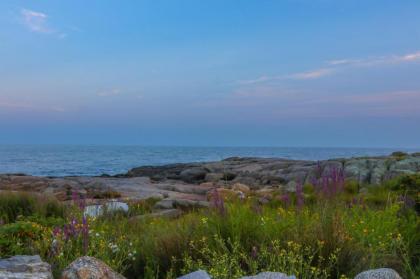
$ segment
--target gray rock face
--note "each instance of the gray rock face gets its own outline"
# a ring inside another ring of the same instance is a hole
[[[208,172],[207,170],[201,167],[196,167],[192,168],[188,168],[182,171],[179,176],[180,180],[182,180],[188,183],[193,183],[197,182],[204,181],[205,177]]]
[[[283,273],[275,272],[264,272],[257,274],[258,275],[242,277],[241,279],[296,279],[296,277],[294,276],[289,276]]]
[[[63,271],[61,279],[126,279],[123,276],[115,272],[108,266],[103,262],[95,258],[86,256],[77,259],[73,262]]]
[[[177,278],[180,279],[211,279],[211,276],[206,272],[202,270],[198,270],[198,271],[193,272],[183,276]]]
[[[259,188],[265,185],[286,185],[292,181],[296,182],[307,183],[318,174],[326,176],[333,171],[339,169],[343,169],[346,178],[359,181],[361,183],[378,184],[386,180],[402,174],[410,174],[420,172],[420,156],[408,155],[402,158],[390,156],[361,158],[337,159],[327,160],[318,162],[272,158],[241,158],[235,157],[216,162],[168,165],[160,167],[161,171],[159,173],[159,167],[153,167],[153,175],[148,176],[152,178],[158,174],[160,181],[169,180],[180,180],[189,183],[212,182],[221,185],[226,184],[232,184],[239,182],[255,188]],[[126,176],[141,176],[147,174],[151,167],[139,167],[128,172]]]
[[[89,197],[95,197],[98,193],[115,192],[120,193],[122,198],[135,199],[157,198],[168,200],[156,205],[162,209],[168,209],[178,207],[205,207],[209,205],[205,203],[207,193],[215,188],[224,187],[228,188],[237,183],[242,183],[255,190],[270,186],[278,187],[288,191],[294,191],[297,183],[311,183],[313,179],[322,175],[327,175],[338,168],[343,169],[346,179],[356,180],[362,183],[377,184],[402,174],[420,173],[420,156],[414,155],[408,155],[402,158],[390,156],[362,158],[336,159],[317,162],[271,158],[241,158],[235,157],[216,162],[195,163],[187,164],[175,164],[160,166],[148,166],[132,169],[126,174],[113,177],[71,177],[53,178],[37,177],[21,175],[0,175],[0,190],[13,191],[28,191],[53,195],[60,200],[70,200],[72,192],[76,191]]]
[[[129,208],[128,204],[123,202],[115,201],[109,201],[104,204],[90,205],[86,206],[84,210],[84,215],[86,216],[95,217],[100,216],[106,212],[116,212],[120,211],[124,212],[128,212]]]
[[[53,279],[51,268],[49,264],[42,261],[40,257],[38,255],[34,256],[15,256],[10,258],[4,259],[0,259],[0,278],[5,279]]]
[[[365,271],[359,274],[354,278],[356,279],[402,279],[398,273],[394,270],[389,268],[379,268],[381,269],[377,269]]]

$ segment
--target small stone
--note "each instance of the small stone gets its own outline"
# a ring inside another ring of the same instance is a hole
[[[198,270],[198,271],[193,272],[180,277],[177,278],[179,279],[211,279],[211,277],[207,272],[202,270]]]
[[[258,274],[253,276],[247,276],[240,278],[243,279],[296,279],[296,277],[294,276],[289,276],[283,273],[277,272],[262,272]]]
[[[173,209],[174,207],[174,201],[170,199],[165,199],[158,201],[154,206],[155,209]]]
[[[95,258],[86,256],[77,259],[74,261],[63,271],[61,279],[126,279],[123,276],[115,272],[108,266],[103,262]]]
[[[246,194],[250,192],[250,188],[248,186],[241,183],[236,183],[232,186],[232,190],[237,191],[238,191],[242,192]]]
[[[358,274],[355,278],[356,279],[402,279],[402,278],[395,270],[388,268],[382,268],[378,269],[368,270]]]

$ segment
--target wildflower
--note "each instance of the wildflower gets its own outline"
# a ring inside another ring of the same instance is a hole
[[[264,217],[261,217],[261,221],[262,225],[266,225],[264,224],[266,223]]]
[[[281,201],[286,207],[290,205],[290,196],[289,194],[285,194],[281,196],[280,199]]]
[[[257,247],[253,246],[252,249],[251,253],[251,257],[254,259],[256,259],[258,255],[258,252]]]
[[[211,201],[213,208],[214,208],[220,213],[218,214],[224,215],[226,212],[224,201],[223,197],[222,197],[217,189],[216,188],[213,192]]]
[[[296,204],[299,209],[303,208],[304,202],[303,185],[299,182],[296,186]]]

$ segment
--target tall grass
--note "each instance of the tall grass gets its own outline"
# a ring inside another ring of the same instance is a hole
[[[64,218],[65,214],[65,207],[54,198],[52,197],[42,195],[37,195],[32,193],[20,192],[0,192],[0,223],[12,223],[16,221],[18,217],[22,216],[23,217],[32,216],[36,215],[42,217],[57,217]]]
[[[270,203],[262,204],[258,196],[251,194],[247,198],[225,200],[216,194],[211,208],[190,212],[175,220],[144,218],[130,219],[131,215],[149,213],[153,205],[153,200],[131,204],[129,214],[84,219],[79,207],[64,210],[60,205],[50,212],[43,197],[9,193],[0,196],[2,213],[12,211],[6,225],[0,226],[0,257],[18,253],[37,253],[52,264],[56,274],[77,257],[87,254],[101,259],[128,278],[173,278],[200,268],[206,270],[215,278],[234,278],[263,271],[281,271],[304,279],[315,278],[349,278],[366,269],[385,267],[395,268],[404,278],[418,278],[420,274],[419,256],[420,234],[420,220],[414,206],[401,197],[416,197],[418,190],[417,177],[397,179],[381,186],[369,187],[360,194],[358,190],[362,185],[342,181],[340,172],[334,171],[333,179],[318,177],[320,184],[299,186],[298,193],[274,193]],[[41,217],[49,214],[65,217],[66,226],[44,223]],[[28,216],[21,220],[17,215]]]

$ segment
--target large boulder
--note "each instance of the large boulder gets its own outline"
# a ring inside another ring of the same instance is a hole
[[[95,258],[86,256],[77,259],[74,261],[63,271],[61,279],[124,279],[126,278],[119,274],[114,271],[108,266],[103,262]]]
[[[205,180],[206,174],[209,172],[205,169],[200,167],[194,167],[196,168],[191,168],[183,170],[179,175],[180,179],[188,183],[194,183],[201,182]]]
[[[402,279],[402,278],[395,270],[388,268],[381,268],[379,269],[369,270],[358,274],[355,278],[356,279]]]
[[[40,256],[36,255],[34,256],[15,256],[10,258],[4,259],[0,259],[0,278],[5,279],[30,279],[28,278],[37,279],[53,279],[51,268],[49,264],[41,260]]]
[[[95,217],[103,215],[104,213],[108,213],[121,212],[127,213],[129,209],[128,203],[111,200],[111,201],[104,203],[106,204],[101,204],[89,205],[85,207],[84,212],[85,216]]]
[[[243,279],[296,279],[296,277],[294,276],[289,276],[283,273],[277,272],[262,272],[258,274],[253,276],[247,276],[240,278]]]

